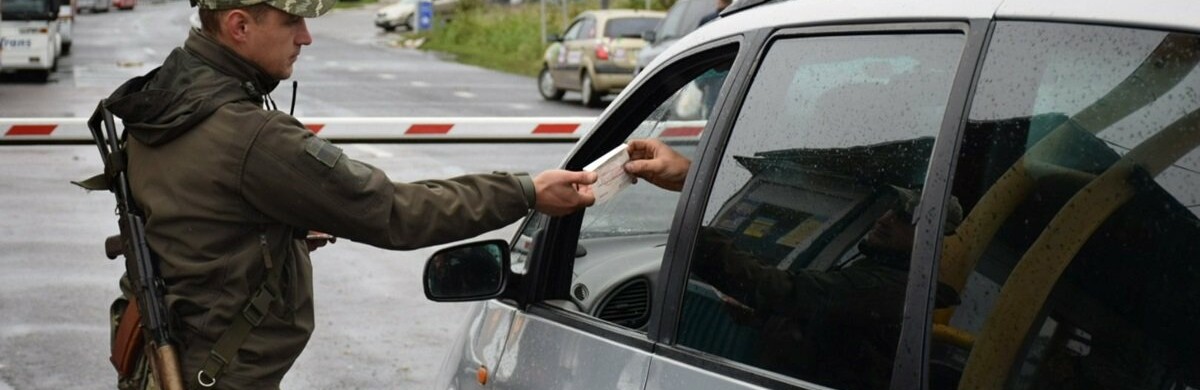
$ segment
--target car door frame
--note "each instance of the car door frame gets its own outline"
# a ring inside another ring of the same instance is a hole
[[[655,350],[655,344],[649,334],[618,326],[585,314],[562,309],[551,301],[568,299],[569,288],[572,281],[573,261],[564,261],[560,259],[573,259],[582,221],[582,212],[568,216],[549,219],[532,244],[525,274],[521,279],[515,302],[517,310],[498,365],[502,367],[517,364],[507,360],[516,358],[510,354],[521,330],[518,326],[535,326],[539,329],[561,329],[572,334],[594,336],[641,354],[646,358],[643,376],[648,370],[651,357]],[[582,139],[569,154],[563,165],[567,169],[577,170],[625,140],[636,125],[647,118],[657,106],[654,102],[664,102],[675,92],[671,88],[633,88],[618,97],[611,106],[597,121],[597,128]],[[747,65],[741,63],[754,51],[747,51],[744,35],[735,35],[719,39],[676,56],[658,71],[640,78],[638,85],[658,83],[677,83],[681,87],[691,80],[679,80],[679,70],[706,69],[732,56],[731,75]],[[523,223],[522,232],[527,224],[546,216],[534,214]],[[711,117],[707,128],[722,122],[718,117]],[[725,93],[719,93],[716,104],[722,106]],[[681,210],[677,207],[673,221],[679,223]],[[651,306],[651,319],[660,311]],[[539,332],[538,337],[555,338]],[[727,82],[721,91],[731,87]],[[724,55],[714,59],[713,53]],[[514,243],[521,239],[519,234]]]
[[[991,29],[991,19],[946,19],[948,20],[892,21],[882,24],[849,24],[768,28],[752,32],[745,46],[754,48],[751,66],[734,67],[739,71],[734,83],[725,87],[716,120],[710,123],[700,145],[697,158],[690,170],[668,243],[659,279],[666,292],[656,296],[655,305],[661,313],[651,316],[650,333],[656,344],[656,359],[661,358],[742,382],[770,388],[809,388],[810,383],[721,358],[706,356],[676,345],[676,336],[692,253],[715,177],[734,122],[753,81],[749,76],[758,71],[774,40],[826,36],[900,34],[957,33],[964,35],[964,46],[951,85],[949,98],[930,160],[921,203],[914,214],[917,232],[905,301],[905,317],[893,373],[892,390],[927,388],[930,333],[930,316],[908,313],[931,313],[934,283],[941,246],[942,214],[949,200],[950,183],[969,104]]]

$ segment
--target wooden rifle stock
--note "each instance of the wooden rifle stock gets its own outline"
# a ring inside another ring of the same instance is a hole
[[[156,370],[158,383],[163,390],[184,390],[182,375],[178,356],[174,347],[168,343],[157,347],[154,352],[152,365]]]

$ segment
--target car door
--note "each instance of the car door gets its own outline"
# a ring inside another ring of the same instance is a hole
[[[575,19],[572,23],[565,31],[557,44],[558,48],[556,53],[551,53],[552,58],[548,58],[555,86],[564,89],[578,89],[578,81],[571,81],[579,78],[572,73],[578,73],[580,57],[579,59],[579,53],[571,54],[570,43],[579,39],[581,32],[584,27],[586,17],[580,17]]]
[[[927,214],[920,201],[939,134],[957,128],[964,94],[952,95],[963,64],[972,63],[967,22],[808,28],[770,32],[751,74],[740,75],[719,117],[728,112],[728,126],[721,126],[708,138],[691,177],[702,177],[684,186],[689,195],[679,226],[692,229],[674,233],[660,280],[667,290],[646,389],[743,388],[874,389],[889,387],[904,318],[910,265],[927,261],[926,254],[912,252],[920,241],[939,241],[938,224],[927,230],[914,229],[914,216]]]
[[[489,381],[489,388],[508,389],[641,389],[644,385],[654,345],[648,333],[662,287],[657,280],[680,195],[642,182],[625,189],[607,202],[588,208],[583,215],[552,219],[535,214],[514,242],[513,267],[527,269],[521,283],[526,307],[513,313],[503,350]],[[566,169],[579,169],[628,140],[638,138],[658,138],[686,155],[694,155],[697,144],[709,122],[711,109],[695,109],[694,105],[715,104],[719,98],[704,98],[703,93],[718,95],[739,48],[735,39],[729,39],[714,47],[688,55],[666,70],[651,77],[623,99],[618,100],[567,161]]]
[[[579,28],[573,36],[564,38],[563,43],[565,55],[562,71],[562,79],[568,89],[580,91],[582,83],[582,74],[592,61],[597,35],[597,16],[589,14],[581,17],[579,21]]]

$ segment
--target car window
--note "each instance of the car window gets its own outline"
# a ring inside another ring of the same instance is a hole
[[[590,39],[596,37],[596,22],[594,18],[589,17],[582,20],[582,25],[579,31],[579,35],[575,39]]]
[[[912,241],[911,208],[919,196],[934,139],[940,127],[965,38],[959,34],[836,36],[779,40],[772,43],[748,91],[718,167],[693,254],[676,337],[678,345],[835,388],[886,388],[898,339]]]
[[[681,23],[679,34],[681,36],[691,32],[699,27],[701,20],[710,15],[718,12],[717,7],[717,0],[694,0],[689,7],[685,16]]]
[[[570,26],[568,28],[564,34],[562,39],[565,41],[579,39],[580,32],[588,19],[580,19],[582,20],[577,20]]]
[[[1200,36],[1110,27],[1019,22],[997,23],[971,109],[951,194],[967,211],[964,222],[944,244],[939,281],[961,292],[961,304],[935,312],[930,374],[961,382],[961,388],[1000,387],[1019,389],[1200,389],[1200,257],[1200,93]]]
[[[651,17],[639,17],[635,18],[621,18],[611,19],[606,22],[604,33],[605,37],[613,38],[634,37],[640,37],[642,32],[653,30],[657,24],[662,19]]]
[[[664,18],[656,28],[656,41],[660,41],[680,36],[679,29],[685,14],[690,3],[702,0],[681,0],[673,5],[668,11]]]
[[[8,0],[4,2],[3,13],[5,19],[12,19],[21,20],[22,14],[39,13],[43,13],[47,11],[47,3],[41,0]]]
[[[678,193],[663,190],[648,184],[631,185],[609,201],[587,208],[581,225],[570,291],[571,300],[580,311],[623,327],[644,331],[650,315],[650,303],[678,199]],[[647,85],[640,88],[649,91],[663,87],[676,90],[632,130],[627,139],[657,138],[686,156],[693,157],[702,131],[706,125],[711,108],[695,108],[694,105],[712,104],[716,99],[711,97],[719,92],[732,62],[732,57],[709,68],[689,71],[664,81],[664,85],[653,86]]]

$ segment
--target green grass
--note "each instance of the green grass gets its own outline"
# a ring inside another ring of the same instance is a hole
[[[539,7],[534,6],[482,7],[461,12],[451,21],[440,25],[425,35],[427,40],[422,49],[451,54],[456,61],[517,74],[534,75],[538,72],[540,59],[545,46],[540,36],[540,24]],[[549,31],[556,31],[560,28],[554,23]]]
[[[466,1],[452,21],[439,23],[432,31],[419,34],[427,39],[421,49],[449,54],[455,61],[511,73],[534,76],[540,71],[542,54],[547,46],[541,33],[541,22],[540,5],[536,2],[519,5],[503,5],[485,4],[480,1]],[[547,24],[546,34],[561,34],[564,22],[561,9],[556,4],[552,6],[548,3],[546,8]],[[573,17],[586,9],[599,9],[599,0],[583,0],[570,5],[568,16]],[[644,4],[644,0],[612,0],[613,7],[639,7]],[[664,0],[653,0],[652,8],[667,6]]]
[[[335,9],[352,8],[356,8],[364,5],[373,4],[378,2],[378,0],[339,0],[334,6]]]

